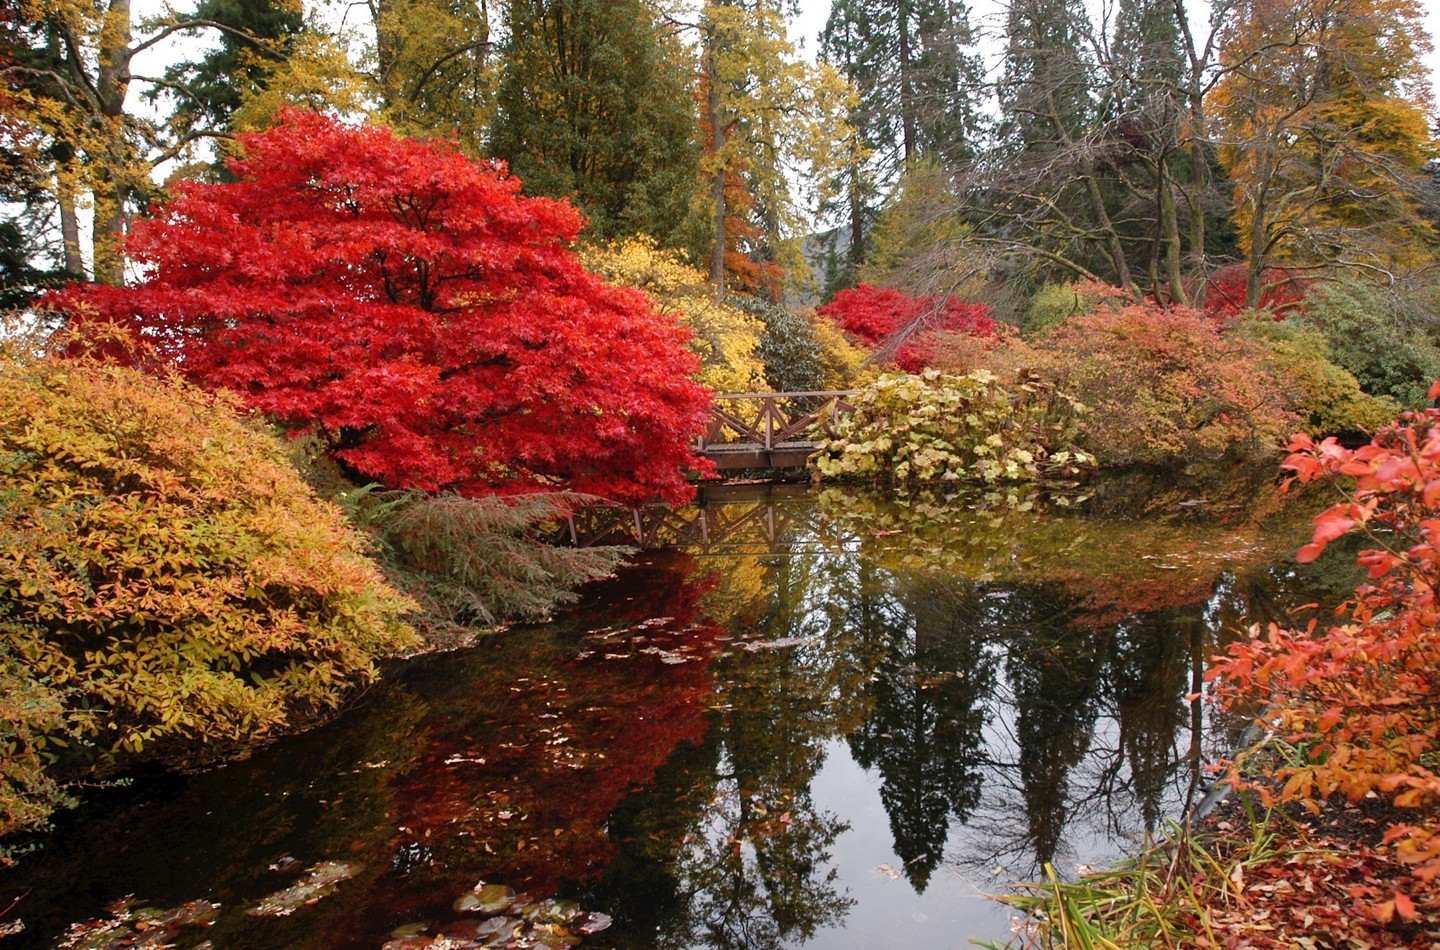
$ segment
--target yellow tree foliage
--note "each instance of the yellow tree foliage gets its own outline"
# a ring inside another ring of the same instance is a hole
[[[849,340],[832,320],[816,317],[812,312],[809,317],[821,353],[820,358],[824,390],[841,390],[858,388],[867,385],[880,375],[877,367],[869,361],[869,353]]]
[[[368,108],[370,90],[366,77],[351,64],[345,47],[330,36],[312,31],[297,36],[286,58],[275,63],[255,54],[241,60],[259,62],[267,68],[266,83],[242,89],[240,106],[231,120],[232,131],[256,131],[275,125],[283,108],[290,107],[317,111],[332,110],[342,114],[363,114]]]
[[[106,752],[129,756],[167,740],[252,740],[338,703],[352,685],[375,677],[374,659],[412,645],[414,633],[400,620],[414,605],[386,584],[337,508],[318,501],[288,462],[282,442],[238,416],[232,402],[174,379],[156,380],[131,369],[87,358],[30,357],[10,346],[0,352],[0,628],[10,673],[20,671],[71,708],[88,712],[74,728]],[[25,744],[0,728],[0,741]]]
[[[700,196],[714,229],[710,277],[717,287],[725,283],[727,272],[750,271],[750,285],[780,291],[766,275],[776,265],[788,270],[793,278],[806,272],[798,239],[808,228],[793,188],[797,168],[822,198],[850,161],[854,132],[847,119],[855,97],[848,83],[831,64],[807,62],[788,36],[785,6],[777,0],[706,0],[700,11],[702,86],[702,125],[707,148],[700,172],[705,186]]]
[[[688,327],[693,335],[689,345],[702,362],[698,381],[720,392],[763,392],[771,389],[764,376],[764,366],[757,351],[765,326],[759,319],[728,303],[715,300],[713,290],[702,273],[686,262],[678,251],[658,249],[652,239],[641,235],[604,246],[581,249],[583,266],[615,284],[637,288],[646,292],[660,309]]]
[[[1286,263],[1307,266],[1338,264],[1376,272],[1410,265],[1434,238],[1434,227],[1420,214],[1419,189],[1422,169],[1437,152],[1429,130],[1433,108],[1423,59],[1431,46],[1423,28],[1423,12],[1416,0],[1244,0],[1235,6],[1223,34],[1222,78],[1209,100],[1221,145],[1221,157],[1234,182],[1235,221],[1248,260],[1247,307],[1259,304],[1263,270]]]

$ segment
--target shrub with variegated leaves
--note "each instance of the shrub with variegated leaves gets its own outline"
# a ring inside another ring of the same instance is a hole
[[[983,483],[1021,482],[1050,477],[1070,477],[1094,467],[1094,457],[1074,446],[1079,420],[1086,408],[1049,384],[1027,376],[1008,386],[985,370],[961,376],[931,371],[883,376],[854,398],[855,411],[840,420],[811,463],[826,478],[863,478],[902,481],[967,481]]]

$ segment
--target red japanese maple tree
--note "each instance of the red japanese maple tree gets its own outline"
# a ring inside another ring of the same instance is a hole
[[[51,301],[74,320],[106,320],[131,328],[178,368],[207,387],[228,389],[297,432],[318,432],[342,462],[389,486],[483,494],[560,486],[625,501],[688,499],[684,469],[696,462],[688,442],[705,425],[710,393],[690,378],[698,366],[685,347],[686,333],[636,291],[609,286],[583,269],[569,247],[584,221],[568,202],[524,197],[502,164],[476,164],[447,144],[402,139],[383,128],[348,125],[324,115],[292,111],[272,130],[241,137],[244,157],[231,163],[234,183],[179,185],[173,200],[136,228],[127,248],[148,277],[130,288],[74,286]]]
[[[927,336],[936,331],[960,332],[982,337],[994,337],[995,325],[984,303],[967,303],[952,297],[914,297],[895,289],[861,285],[838,292],[829,304],[818,308],[818,313],[831,319],[849,334],[872,347],[894,346],[894,360],[905,370],[915,372],[927,365],[933,356]]]

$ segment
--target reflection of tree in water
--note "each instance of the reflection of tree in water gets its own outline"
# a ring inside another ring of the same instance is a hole
[[[1185,693],[1199,690],[1196,663],[1204,650],[1205,627],[1203,618],[1191,612],[1167,611],[1127,619],[1116,631],[1115,655],[1106,675],[1119,727],[1119,747],[1128,766],[1128,789],[1139,811],[1144,832],[1153,833],[1167,814],[1166,794],[1181,756],[1193,758],[1185,772],[1191,777],[1186,798],[1195,793],[1200,773],[1196,746],[1181,749],[1180,734],[1197,726],[1190,717],[1198,705],[1184,702]],[[1198,732],[1192,730],[1190,738],[1198,741]],[[1112,816],[1112,825],[1118,824],[1118,816]]]
[[[1149,550],[1130,525],[1107,541],[1108,524],[1085,524],[1086,552],[1109,550],[1104,564],[1081,556],[1089,574],[1063,569],[1052,582],[1041,557],[950,559],[940,568],[923,556],[918,566],[897,553],[906,543],[892,526],[865,533],[861,550],[745,560],[707,601],[736,636],[750,646],[778,639],[799,641],[787,649],[733,648],[714,662],[719,682],[712,725],[701,746],[671,759],[651,792],[631,797],[611,819],[611,834],[631,839],[619,858],[646,882],[627,903],[635,933],[659,933],[661,946],[745,948],[793,945],[844,919],[849,900],[838,892],[829,854],[843,824],[817,807],[809,791],[831,739],[847,735],[855,761],[878,774],[897,854],[913,887],[923,892],[943,860],[1027,876],[1080,841],[1152,827],[1177,810],[1198,774],[1200,707],[1183,701],[1196,687],[1203,656],[1215,648],[1214,626],[1240,607],[1250,588],[1231,573],[1204,574],[1220,557],[1200,563],[1166,548],[1174,562],[1144,562],[1145,577],[1183,572],[1189,605],[1176,609],[1164,598],[1128,599],[1138,587],[1111,573]],[[939,527],[958,535],[984,528],[966,523]]]
[[[874,664],[877,608],[862,579],[862,562],[851,556],[765,559],[763,582],[749,599],[722,596],[711,599],[731,611],[726,623],[743,641],[715,662],[720,684],[710,729],[701,745],[672,759],[658,775],[654,791],[633,795],[611,817],[611,835],[625,842],[609,879],[616,890],[636,872],[645,882],[643,893],[615,895],[632,930],[658,933],[661,947],[772,948],[806,941],[822,928],[840,925],[853,900],[839,891],[829,852],[846,826],[835,814],[818,809],[809,789],[824,761],[826,744],[865,721],[870,705],[861,685]],[[775,640],[791,645],[770,649]]]
[[[887,654],[868,690],[875,700],[875,713],[849,740],[853,757],[864,767],[877,769],[882,778],[881,799],[889,817],[895,850],[915,891],[923,892],[944,854],[951,818],[965,822],[979,801],[983,776],[982,732],[987,718],[985,703],[994,687],[994,656],[987,648],[975,616],[982,608],[969,586],[941,588],[900,596],[908,610],[891,610],[884,626]]]
[[[1070,773],[1087,752],[1101,706],[1100,683],[1108,646],[1108,637],[1070,628],[1064,621],[1069,606],[1046,588],[1019,588],[1005,601],[1003,610],[1007,652],[1005,667],[1015,706],[1013,727],[1018,748],[1017,768],[1026,826],[1026,837],[1038,865],[1052,862],[1061,844],[1072,804]]]

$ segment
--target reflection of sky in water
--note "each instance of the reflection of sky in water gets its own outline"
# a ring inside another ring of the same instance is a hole
[[[830,744],[825,765],[815,779],[814,790],[818,806],[844,812],[851,827],[838,838],[834,851],[835,864],[840,870],[837,884],[855,899],[855,905],[835,931],[821,931],[814,940],[815,947],[849,946],[862,947],[911,946],[937,949],[968,946],[970,939],[1002,939],[1007,933],[1004,911],[983,895],[1003,890],[1002,877],[986,878],[981,871],[942,866],[920,895],[900,872],[888,817],[880,799],[879,777],[862,769],[851,759],[842,740]]]
[[[0,905],[29,889],[20,911],[32,928],[5,948],[50,946],[45,937],[128,892],[164,907],[206,896],[225,905],[217,924],[180,947],[210,935],[218,948],[378,947],[396,925],[455,921],[453,902],[480,878],[567,897],[615,917],[615,927],[591,943],[613,948],[952,947],[1008,935],[1008,910],[984,899],[1052,859],[1061,873],[1114,857],[1146,830],[1179,813],[1198,772],[1189,758],[1198,709],[1184,701],[1201,671],[1193,657],[1218,649],[1221,629],[1313,598],[1292,570],[1263,569],[1294,545],[1236,516],[1223,523],[1104,519],[930,499],[899,506],[835,495],[786,499],[780,507],[712,509],[710,524],[740,527],[686,553],[651,555],[556,624],[513,630],[468,652],[426,658],[398,671],[338,721],[221,770],[102,796],[21,869],[0,876]],[[260,922],[242,912],[321,860],[354,861],[356,877],[283,919]],[[268,870],[280,856],[294,856],[293,872]]]

